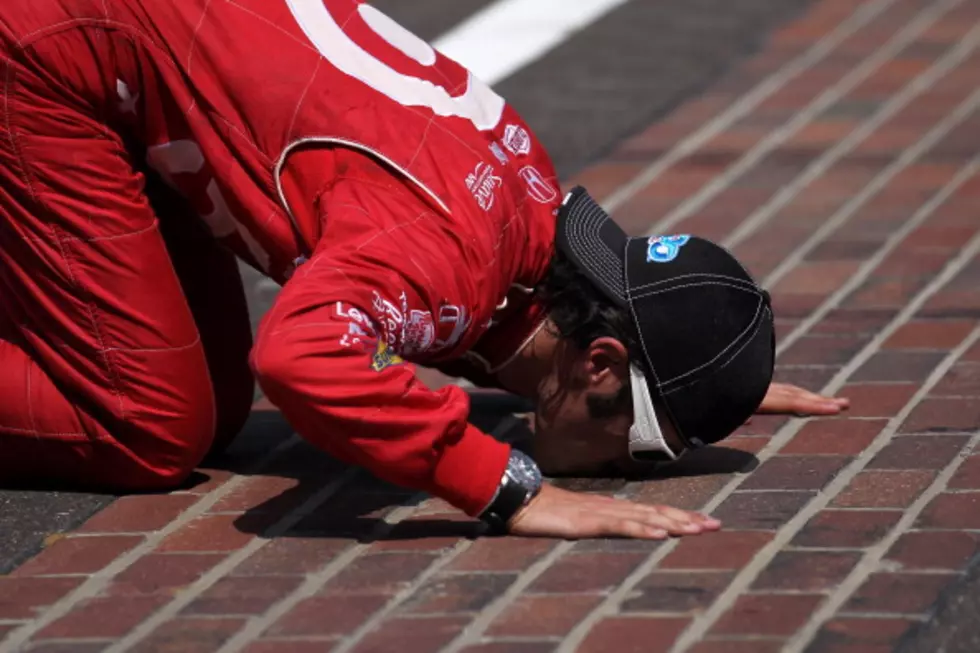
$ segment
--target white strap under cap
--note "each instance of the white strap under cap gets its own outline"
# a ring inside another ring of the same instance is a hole
[[[678,456],[668,445],[664,437],[658,421],[648,383],[641,369],[635,365],[630,365],[630,378],[634,412],[634,422],[630,430],[629,449],[631,454],[646,452],[662,452],[672,460],[677,460]]]

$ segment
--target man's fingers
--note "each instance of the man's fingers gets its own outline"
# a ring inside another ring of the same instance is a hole
[[[604,535],[627,537],[637,539],[643,539],[662,540],[667,538],[671,534],[667,530],[655,525],[632,519],[621,519],[610,522],[611,529]]]
[[[825,396],[793,385],[774,383],[758,412],[764,413],[785,414],[804,416],[833,416],[848,408],[850,404],[849,399]]]
[[[638,520],[666,531],[672,535],[697,534],[705,531],[721,529],[721,522],[702,514],[665,506],[643,504],[614,499],[601,501],[598,505],[603,513],[620,515],[626,519]]]

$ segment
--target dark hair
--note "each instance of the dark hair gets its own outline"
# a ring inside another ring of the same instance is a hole
[[[553,257],[546,276],[535,289],[547,308],[549,317],[554,329],[554,335],[584,351],[595,339],[609,336],[619,341],[626,347],[632,360],[640,360],[639,343],[628,311],[612,302],[559,250]],[[590,395],[587,399],[590,416],[595,419],[602,419],[620,413],[631,400],[630,387],[626,384],[617,395]]]

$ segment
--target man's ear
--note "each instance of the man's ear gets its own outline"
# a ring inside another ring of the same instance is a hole
[[[602,337],[593,341],[586,352],[585,369],[589,386],[595,389],[617,391],[625,382],[629,374],[629,361],[627,349],[619,340],[609,337]]]

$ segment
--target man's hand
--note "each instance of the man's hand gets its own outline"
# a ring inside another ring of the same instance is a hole
[[[517,514],[510,523],[510,532],[517,535],[577,539],[603,537],[620,537],[655,540],[662,540],[670,536],[693,535],[721,529],[721,522],[700,514],[663,506],[646,505],[607,497],[565,491],[545,483],[539,495]]]
[[[823,396],[793,385],[772,383],[766,396],[756,414],[784,414],[800,416],[831,416],[836,415],[847,409],[850,404],[849,399]]]

